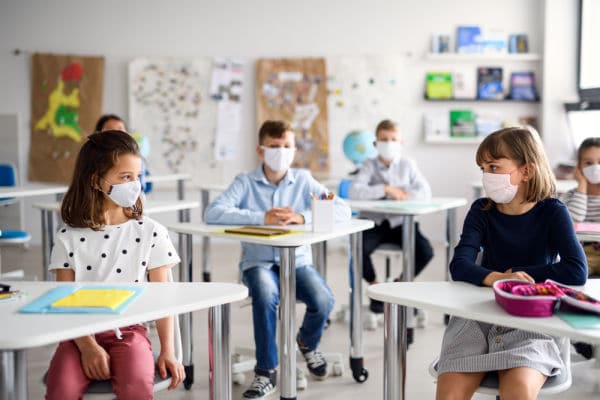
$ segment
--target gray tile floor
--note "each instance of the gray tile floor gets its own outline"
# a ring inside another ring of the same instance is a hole
[[[342,377],[331,378],[324,382],[316,382],[309,379],[308,388],[297,395],[301,399],[382,399],[383,335],[381,327],[373,331],[364,331],[364,350],[365,364],[369,371],[369,379],[361,385],[354,381],[347,365],[349,342],[348,324],[344,322],[333,322],[324,334],[321,347],[324,351],[341,353],[345,362],[345,371]],[[408,399],[432,399],[435,394],[435,382],[427,373],[428,366],[439,350],[444,327],[441,314],[429,313],[426,328],[416,330],[416,341],[408,352],[407,395]],[[196,382],[189,392],[180,387],[174,391],[159,393],[157,399],[208,399],[207,336],[207,312],[195,312],[194,317]],[[328,281],[336,297],[336,309],[347,303],[348,290],[347,263],[344,242],[336,241],[330,244]],[[23,268],[28,276],[41,276],[41,249],[35,245],[26,250],[19,248],[2,248],[2,272]],[[228,243],[213,243],[212,260],[214,281],[236,281],[238,276],[236,264],[239,256],[239,245]],[[589,363],[574,366],[574,387],[561,395],[562,399],[600,398],[600,369],[590,369]],[[55,346],[47,346],[30,350],[28,354],[29,368],[29,391],[31,399],[43,399],[44,387],[40,382]],[[235,303],[232,307],[232,346],[252,347],[253,343],[250,307],[242,307]],[[436,247],[437,255],[419,279],[424,280],[443,280],[444,248]],[[234,385],[234,398],[239,400],[244,387]],[[378,273],[383,274],[383,259],[377,259]],[[298,304],[297,310],[298,322],[302,316],[304,307]],[[200,250],[196,245],[197,256],[194,260],[199,260]],[[394,276],[399,272],[400,267],[396,265]],[[490,398],[476,394],[477,399]],[[247,373],[247,382],[252,378]]]

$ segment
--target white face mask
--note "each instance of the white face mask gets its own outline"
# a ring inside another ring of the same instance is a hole
[[[129,208],[134,206],[141,193],[141,185],[139,180],[135,180],[120,184],[111,184],[110,188],[106,194],[113,202],[120,206],[124,207]],[[107,180],[106,182],[110,184]]]
[[[600,164],[594,164],[584,167],[582,170],[584,176],[585,176],[589,183],[593,184],[597,184],[600,183]]]
[[[278,172],[285,171],[289,169],[294,159],[295,152],[295,148],[283,148],[285,147],[272,148],[261,146],[264,152],[264,161],[267,166],[274,171]]]
[[[400,142],[396,141],[376,141],[376,148],[380,157],[387,161],[393,161],[400,158],[402,146]]]
[[[510,181],[511,173],[500,174],[490,173],[483,173],[482,182],[485,192],[490,199],[499,204],[503,204],[510,203],[514,198],[518,189],[518,185],[513,185]]]

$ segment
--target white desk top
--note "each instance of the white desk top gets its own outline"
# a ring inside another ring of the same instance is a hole
[[[221,192],[225,191],[228,187],[230,185],[223,183],[202,183],[198,186],[200,190],[209,191],[214,191]]]
[[[495,302],[493,289],[485,287],[478,287],[474,285],[461,282],[394,282],[368,286],[368,293],[369,297],[385,302],[425,309],[433,310],[448,314],[499,325],[531,331],[542,332],[553,335],[566,337],[587,342],[600,344],[600,329],[594,330],[576,330],[557,317],[543,318],[534,318],[518,317],[510,315]],[[593,297],[600,298],[600,279],[590,279],[582,289]]]
[[[374,221],[353,219],[347,222],[335,224],[334,230],[327,232],[312,232],[312,225],[289,225],[284,227],[278,226],[276,228],[284,228],[293,231],[301,231],[302,233],[278,236],[270,237],[272,238],[248,235],[240,235],[220,233],[227,229],[242,226],[240,225],[211,225],[203,224],[183,223],[168,225],[167,228],[177,233],[189,234],[205,236],[213,238],[219,238],[235,240],[242,242],[274,246],[277,247],[296,247],[316,243],[359,232],[370,229],[374,226]]]
[[[0,187],[0,197],[29,197],[49,195],[60,194],[65,193],[68,189],[68,185],[52,184],[29,184],[27,185],[11,187]]]
[[[562,194],[576,188],[578,185],[576,180],[558,180],[556,181],[557,185],[557,193]],[[483,191],[483,188],[481,180],[477,180],[479,181],[471,181],[471,186],[474,188],[479,189]]]
[[[367,201],[359,200],[347,200],[352,210],[375,213],[401,215],[423,215],[460,207],[467,205],[467,200],[463,198],[447,198],[435,197],[428,201],[406,201],[384,200],[371,200]]]
[[[126,308],[122,314],[18,314],[19,309],[52,288],[60,284],[56,282],[26,282],[11,282],[11,288],[23,290],[28,293],[27,297],[12,301],[0,303],[0,320],[2,324],[0,331],[0,349],[13,350],[45,345],[96,333],[107,330],[188,312],[243,300],[248,296],[247,288],[243,285],[228,283],[150,283],[138,284],[146,287],[140,296]],[[103,284],[98,282],[90,282],[95,286]]]
[[[174,181],[187,180],[191,180],[191,174],[181,173],[179,174],[156,175],[149,175],[145,177],[145,181],[148,182],[154,183]]]
[[[149,215],[152,214],[166,212],[184,210],[191,209],[200,207],[200,201],[183,200],[161,201],[147,200],[144,205],[144,213]],[[46,202],[42,203],[37,203],[33,204],[33,207],[47,211],[59,212],[61,203],[59,202]]]

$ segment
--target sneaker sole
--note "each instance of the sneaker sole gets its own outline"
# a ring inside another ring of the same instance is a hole
[[[242,394],[241,400],[258,400],[265,399],[271,396],[276,393],[277,389],[275,386],[272,390],[260,397],[252,397],[254,398],[244,397]]]

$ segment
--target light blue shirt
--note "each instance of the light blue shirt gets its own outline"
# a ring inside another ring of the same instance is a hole
[[[264,225],[265,212],[276,207],[290,207],[293,211],[302,215],[307,224],[312,222],[311,208],[312,194],[317,195],[327,193],[327,189],[313,178],[309,171],[300,169],[289,169],[284,178],[276,185],[268,182],[261,165],[256,170],[238,175],[230,186],[207,207],[205,214],[205,223],[212,224],[239,225]],[[279,249],[272,246],[242,243],[242,258],[240,262],[241,271],[257,266],[270,267],[275,264],[279,265]],[[334,197],[335,222],[341,222],[351,220],[351,210],[341,198]],[[312,265],[312,255],[310,246],[306,245],[296,249],[296,266]]]

